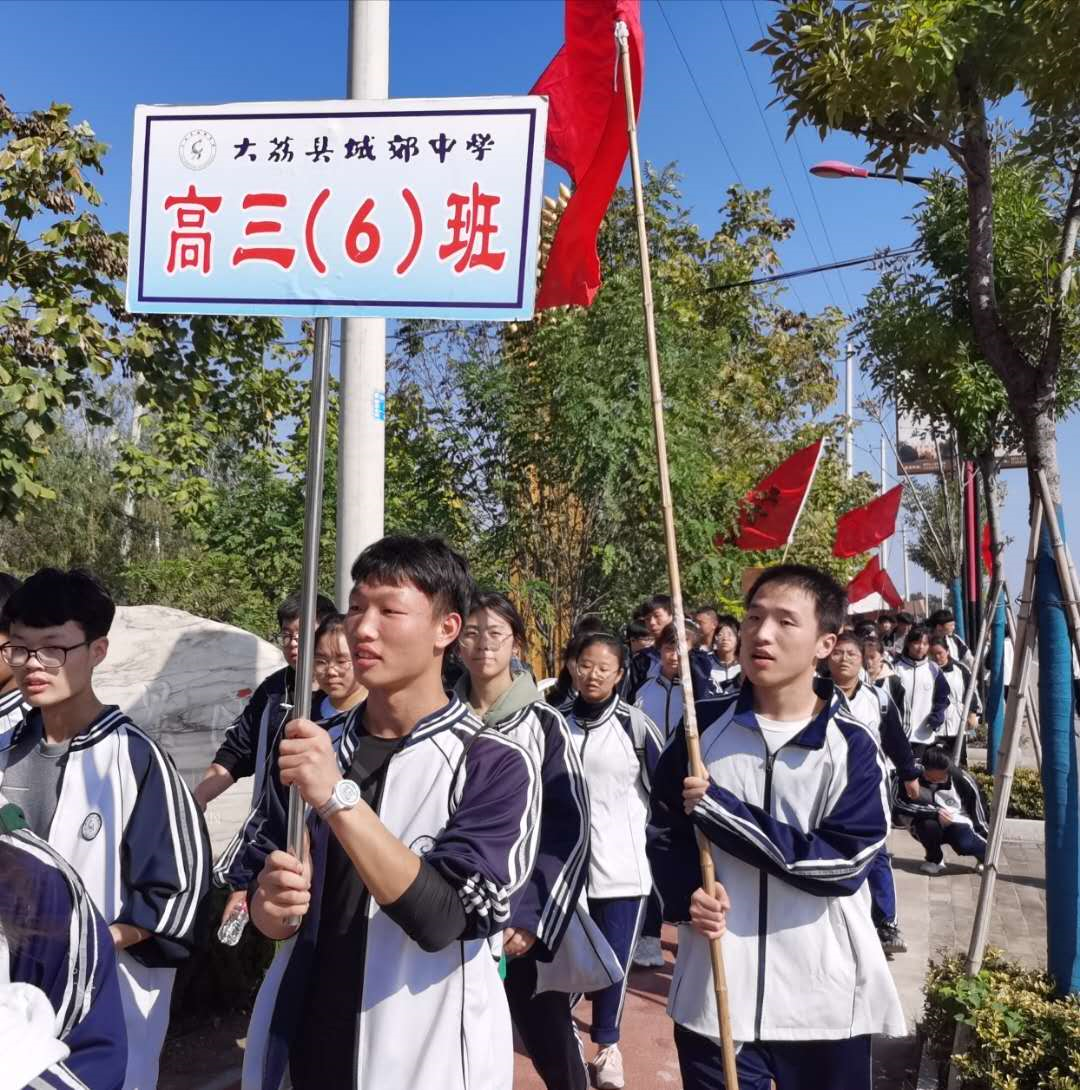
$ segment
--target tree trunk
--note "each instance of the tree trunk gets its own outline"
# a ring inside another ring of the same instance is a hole
[[[1063,592],[1054,558],[1048,526],[1044,519],[1037,566],[1035,601],[1039,662],[1039,705],[1043,754],[1042,777],[1045,800],[1045,841],[1047,888],[1047,966],[1061,994],[1080,991],[1080,807],[1078,758],[1075,719],[1072,649],[1063,606]],[[1021,416],[1032,494],[1038,496],[1037,470],[1046,471],[1063,536],[1066,531],[1060,501],[1060,475],[1058,471],[1055,426],[1051,408]]]

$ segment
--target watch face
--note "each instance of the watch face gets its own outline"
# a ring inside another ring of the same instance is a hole
[[[347,807],[353,807],[361,801],[361,791],[359,786],[353,780],[345,778],[335,788],[334,795],[337,801]]]

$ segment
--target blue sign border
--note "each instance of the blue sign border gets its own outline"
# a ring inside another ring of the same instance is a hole
[[[536,108],[494,108],[477,110],[375,111],[341,111],[297,112],[277,114],[257,113],[179,115],[175,114],[147,115],[144,148],[138,288],[136,303],[187,303],[198,304],[307,306],[313,308],[351,306],[359,308],[430,308],[492,310],[518,310],[523,304],[528,248],[527,244],[536,116]],[[271,116],[288,119],[353,118],[385,117],[389,114],[398,117],[435,117],[458,116],[529,115],[528,155],[526,160],[522,230],[517,296],[513,302],[473,302],[434,300],[335,299],[319,298],[248,298],[217,296],[144,295],[144,266],[151,137],[150,125],[155,121],[206,121],[209,117],[216,120],[261,120]]]

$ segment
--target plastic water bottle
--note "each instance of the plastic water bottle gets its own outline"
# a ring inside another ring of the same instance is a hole
[[[246,901],[242,901],[222,924],[217,933],[218,940],[224,945],[232,947],[238,944],[249,919],[248,907]]]

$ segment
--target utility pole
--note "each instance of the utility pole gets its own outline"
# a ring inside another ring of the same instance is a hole
[[[880,463],[880,492],[883,496],[887,489],[886,450],[886,441],[883,427],[880,437],[879,459]],[[888,570],[888,539],[884,539],[881,544],[879,550],[881,567],[884,572]]]
[[[385,358],[386,322],[384,318],[343,319],[341,334],[336,566],[335,597],[339,608],[345,607],[351,586],[350,567],[364,547],[384,535],[385,413]],[[389,0],[349,0],[347,94],[349,98],[370,100],[388,98],[389,52]]]
[[[845,360],[845,452],[846,476],[849,481],[853,478],[853,383],[853,368],[854,348],[849,337],[846,343]]]

